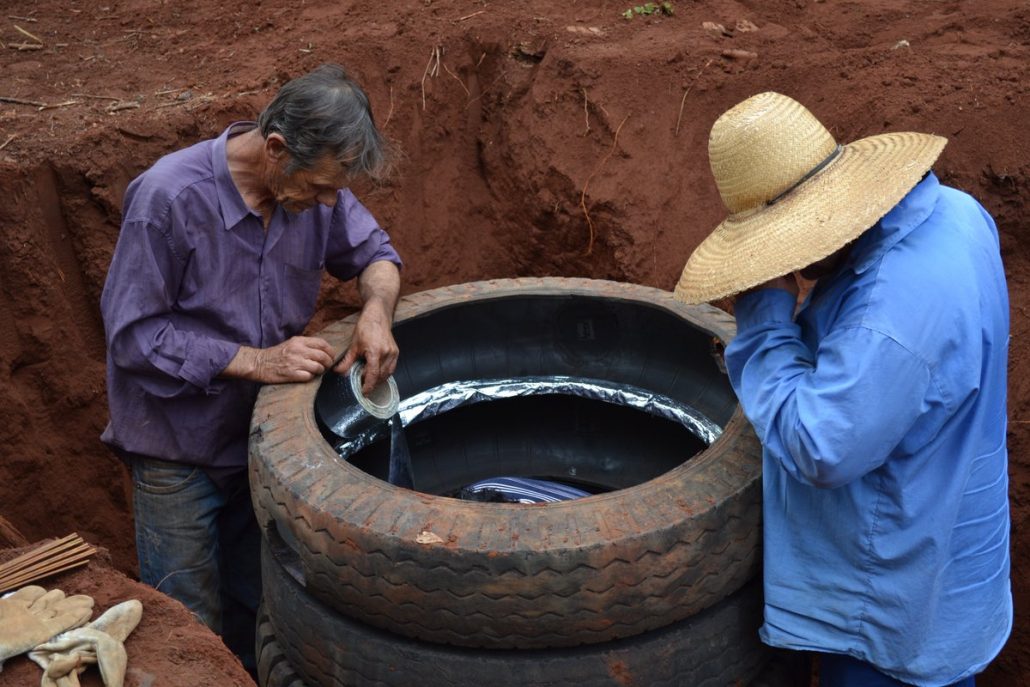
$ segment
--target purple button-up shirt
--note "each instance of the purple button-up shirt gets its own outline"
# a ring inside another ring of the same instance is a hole
[[[339,190],[335,208],[320,205],[295,215],[277,206],[266,232],[260,215],[246,206],[231,177],[226,156],[226,139],[253,127],[252,123],[233,124],[219,137],[167,155],[131,183],[126,192],[122,227],[100,302],[108,345],[107,376],[110,422],[100,439],[117,451],[200,466],[219,472],[246,467],[248,426],[259,383],[217,377],[243,345],[266,349],[302,332],[314,312],[323,269],[343,281],[354,277],[375,260],[401,263],[386,234],[349,190]]]

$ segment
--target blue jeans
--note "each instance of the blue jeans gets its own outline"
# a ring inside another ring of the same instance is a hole
[[[908,684],[897,680],[877,670],[870,664],[848,656],[833,654],[819,653],[819,681],[820,687],[908,687]],[[974,687],[974,677],[970,676],[948,687]]]
[[[245,472],[219,486],[199,467],[134,456],[131,460],[134,488],[134,507],[137,547],[141,580],[182,603],[218,635],[252,673],[256,667],[255,650],[256,611],[261,597],[260,560],[260,533],[251,504],[248,480]]]

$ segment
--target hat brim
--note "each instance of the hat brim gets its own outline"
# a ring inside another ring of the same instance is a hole
[[[947,143],[944,137],[912,132],[902,132],[871,136],[843,146],[840,154],[832,163],[772,205],[728,217],[700,244],[687,261],[674,292],[676,298],[688,304],[702,303],[733,295],[812,264],[830,255],[858,237],[877,222],[903,198],[932,166]]]

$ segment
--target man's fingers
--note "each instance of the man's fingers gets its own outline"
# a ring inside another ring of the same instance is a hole
[[[305,337],[310,347],[323,351],[332,357],[334,353],[332,346],[325,340],[319,337]]]
[[[309,351],[310,355],[309,360],[310,360],[318,364],[320,368],[316,373],[320,374],[326,369],[331,368],[333,359],[331,355],[325,351],[320,349],[314,349]]]
[[[322,373],[325,369],[329,361],[325,364],[317,360],[306,358],[298,361],[296,365],[297,371],[307,373],[311,375],[317,375]]]
[[[352,345],[346,352],[344,356],[338,364],[333,368],[337,373],[342,374],[346,373],[358,357],[358,351],[356,347]]]
[[[382,359],[383,361],[380,366],[380,371],[384,379],[393,374],[396,370],[399,355],[397,351],[392,351]]]
[[[363,378],[362,391],[366,394],[372,391],[378,384],[382,378],[380,366],[379,354],[370,351],[366,351],[366,358]]]

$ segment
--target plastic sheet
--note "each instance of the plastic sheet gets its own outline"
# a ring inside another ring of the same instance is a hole
[[[398,413],[404,427],[463,406],[496,400],[518,397],[562,394],[598,400],[617,405],[629,407],[681,424],[708,445],[714,442],[722,432],[722,428],[694,408],[673,399],[638,387],[601,380],[563,376],[457,381],[435,387],[400,401]],[[346,439],[333,448],[345,459],[386,435],[388,429],[380,423],[359,431],[335,432]]]

